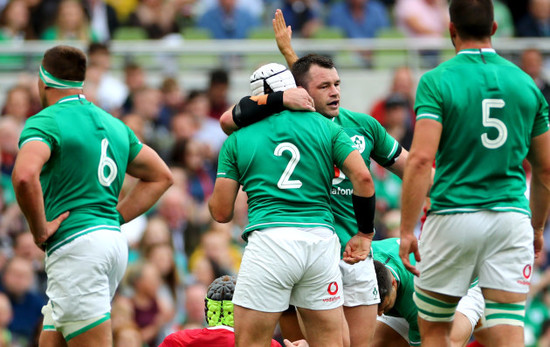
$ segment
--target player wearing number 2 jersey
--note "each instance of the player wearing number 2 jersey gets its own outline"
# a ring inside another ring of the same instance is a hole
[[[335,165],[340,168],[350,177],[354,190],[354,207],[362,213],[356,216],[360,232],[351,239],[346,248],[344,259],[353,263],[365,259],[369,252],[374,211],[374,187],[368,170],[349,138],[341,128],[318,113],[283,111],[233,133],[225,142],[220,153],[217,178],[213,194],[209,204],[213,217],[221,222],[230,220],[239,184],[248,195],[249,223],[242,236],[248,241],[243,258],[233,299],[235,306],[236,346],[263,346],[268,344],[280,315],[290,304],[296,306],[302,315],[310,344],[318,346],[341,346],[343,342],[342,331],[342,282],[338,267],[340,247],[334,229],[334,220],[330,205],[330,189]],[[279,85],[272,80],[285,75],[293,81],[291,74],[282,66],[269,64],[255,73],[262,80],[260,85]],[[274,99],[283,97],[282,90],[265,95],[243,99],[234,109],[237,114],[250,103],[257,105],[272,105]],[[237,122],[243,122],[237,115]]]
[[[534,255],[542,250],[543,241],[542,234],[550,202],[550,137],[548,121],[548,105],[532,79],[516,66],[499,56],[491,46],[491,36],[496,31],[491,0],[453,0],[450,5],[450,34],[458,55],[422,77],[419,83],[415,108],[417,116],[414,138],[405,170],[402,195],[402,216],[400,256],[405,266],[416,274],[414,299],[418,308],[422,346],[445,346],[458,300],[466,293],[472,280],[477,276],[485,298],[485,316],[492,343],[499,346],[523,346],[523,320]],[[431,204],[419,244],[413,233],[429,184],[430,172],[434,157],[436,161],[435,179],[430,192]],[[522,163],[526,156],[532,166],[530,205],[525,195],[526,181]],[[414,251],[419,270],[409,263],[409,255]]]
[[[56,46],[45,53],[40,70],[39,90],[44,110],[28,119],[20,139],[20,149],[13,173],[13,181],[18,202],[27,219],[37,245],[46,251],[47,294],[50,302],[42,309],[44,316],[43,332],[40,337],[40,346],[111,346],[110,302],[125,271],[127,260],[127,242],[120,232],[120,224],[134,218],[148,209],[170,185],[172,178],[169,170],[155,152],[141,143],[127,126],[88,101],[81,92],[86,68],[86,56],[78,49],[67,46]],[[138,178],[138,182],[122,201],[117,201],[126,172]]]

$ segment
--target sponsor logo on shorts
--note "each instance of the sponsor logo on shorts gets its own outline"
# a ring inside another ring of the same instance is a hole
[[[334,302],[340,300],[341,297],[339,296],[334,296],[332,297],[323,299],[323,302]]]
[[[330,295],[334,295],[337,294],[339,287],[337,282],[331,282],[328,286],[327,291]]]
[[[525,266],[523,270],[523,275],[525,279],[529,279],[531,277],[532,271],[532,266],[529,264]]]

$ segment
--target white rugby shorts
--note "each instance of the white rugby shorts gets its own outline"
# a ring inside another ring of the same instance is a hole
[[[342,260],[340,260],[339,265],[342,276],[344,295],[344,306],[349,307],[353,307],[363,305],[374,305],[380,303],[380,298],[378,290],[378,285],[371,252],[365,260],[352,265],[349,264]]]

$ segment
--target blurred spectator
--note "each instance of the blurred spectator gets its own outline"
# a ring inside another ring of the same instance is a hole
[[[149,39],[160,39],[171,33],[179,33],[180,29],[176,20],[176,15],[178,12],[178,1],[174,0],[141,0],[135,10],[130,16],[128,21],[130,25],[144,28],[146,31]]]
[[[129,91],[128,96],[126,100],[123,105],[123,114],[129,113],[132,110],[133,106],[134,93],[137,91],[146,87],[146,78],[144,69],[139,65],[135,63],[131,62],[126,65],[124,69],[125,77],[125,83]]]
[[[186,109],[191,116],[194,123],[194,127],[195,131],[192,138],[199,142],[208,146],[208,151],[205,155],[205,159],[212,161],[216,161],[217,155],[227,136],[222,130],[219,124],[219,121],[209,116],[211,108],[209,99],[206,93],[198,90],[192,90],[189,95],[186,106]],[[212,93],[213,97],[212,105],[217,102],[221,104],[226,92],[222,92],[220,87],[215,86]],[[221,95],[216,96],[216,92]]]
[[[115,115],[119,114],[123,104],[128,96],[128,89],[125,84],[110,73],[111,63],[111,56],[109,48],[107,45],[99,43],[91,43],[88,47],[88,63],[97,67],[99,72],[96,97],[99,106],[108,112]]]
[[[10,88],[7,93],[4,105],[2,109],[2,115],[7,115],[12,116],[23,126],[25,122],[28,117],[29,117],[33,114],[32,101],[31,93],[27,87],[21,85],[17,85],[17,86]]]
[[[90,18],[90,27],[97,35],[99,42],[108,42],[113,36],[113,34],[118,27],[119,23],[115,9],[103,0],[84,0],[83,2],[85,10],[88,14]]]
[[[185,140],[175,143],[172,153],[172,163],[182,167],[186,173],[188,184],[188,190],[192,198],[199,204],[206,203],[213,191],[215,177],[216,173],[210,163],[206,160],[208,151],[208,147],[194,139],[189,140]]]
[[[36,38],[30,24],[30,12],[24,0],[11,0],[2,11],[0,15],[0,41],[15,40],[27,40]]]
[[[550,319],[546,319],[542,324],[540,337],[537,343],[537,347],[550,347]]]
[[[235,0],[218,0],[217,4],[205,12],[198,20],[197,24],[198,26],[209,30],[213,38],[218,39],[243,39],[247,37],[251,29],[259,25],[259,20],[247,7],[238,7]]]
[[[13,318],[13,311],[9,299],[5,294],[0,292],[0,346],[5,347],[12,346],[12,336],[11,332],[8,327]]]
[[[405,149],[409,150],[413,136],[413,130],[407,123],[411,106],[407,98],[399,93],[393,93],[385,99],[385,116],[383,125],[389,134],[399,142]]]
[[[376,101],[374,105],[368,113],[369,114],[376,119],[384,126],[386,114],[385,104],[387,97],[392,94],[398,93],[407,98],[409,105],[408,116],[406,120],[407,125],[412,129],[415,121],[415,117],[413,107],[415,99],[414,95],[415,93],[415,85],[412,70],[405,65],[394,70],[392,81],[388,96]]]
[[[173,311],[165,300],[159,296],[159,290],[161,283],[160,273],[154,265],[148,262],[135,264],[128,268],[127,273],[127,279],[128,283],[134,290],[133,294],[130,298],[132,302],[134,310],[134,320],[140,330],[142,340],[149,346],[153,347],[158,345],[160,341],[158,341],[161,329],[165,324],[171,320]]]
[[[509,8],[506,4],[499,0],[493,0],[494,14],[494,19],[498,25],[498,29],[493,37],[513,37],[515,33],[515,28],[513,18]]]
[[[100,40],[97,35],[90,26],[88,18],[81,3],[76,0],[62,0],[60,1],[54,25],[45,30],[41,35],[41,39],[48,40],[80,40],[88,42],[91,41],[96,42]]]
[[[516,25],[517,36],[522,37],[546,37],[550,36],[550,0],[529,0],[528,13],[523,16]]]
[[[236,6],[239,8],[246,8],[252,13],[254,17],[259,18],[263,15],[265,10],[264,3],[268,3],[274,0],[265,0],[261,1],[255,0],[236,0]],[[190,0],[191,2],[195,2],[195,12],[199,17],[207,11],[217,6],[219,0],[202,0],[198,1],[194,0]]]
[[[186,300],[185,305],[186,318],[183,325],[183,329],[192,328],[197,328],[205,326],[205,299],[207,292],[207,286],[201,283],[195,283],[190,285],[186,288],[185,295]]]
[[[18,150],[18,141],[22,130],[23,124],[21,121],[11,116],[2,116],[0,119],[0,136],[1,174],[11,176],[15,160]]]
[[[133,131],[141,142],[145,142],[145,122],[143,118],[139,115],[134,113],[130,113],[128,114],[127,114],[122,117],[122,121]]]
[[[41,308],[46,304],[46,300],[42,296],[35,292],[31,291],[33,276],[33,272],[32,265],[30,261],[20,257],[14,257],[7,262],[4,271],[0,291],[6,293],[10,300],[13,310],[13,319],[9,325],[9,330],[12,332],[14,341],[18,341],[21,345],[25,345],[33,339],[37,326],[41,324],[42,318]]]
[[[331,8],[328,14],[327,23],[330,26],[342,29],[347,37],[352,38],[371,38],[375,37],[378,31],[390,25],[388,14],[385,7],[377,0],[345,0],[340,2],[336,2]],[[286,21],[286,13],[285,18]]]
[[[219,119],[224,112],[228,109],[230,105],[227,100],[228,98],[228,92],[230,84],[229,74],[226,70],[222,69],[216,69],[210,72],[209,80],[209,84],[207,92],[208,97],[210,104],[210,115],[212,118]]]
[[[26,232],[18,233],[14,238],[13,252],[15,256],[25,259],[31,262],[33,270],[33,285],[31,290],[38,293],[45,293],[47,285],[47,278],[44,267],[44,252],[34,243],[34,239],[30,231],[24,231]]]
[[[395,7],[395,13],[397,26],[410,38],[440,38],[444,36],[448,30],[449,23],[448,3],[443,0],[398,0]],[[437,65],[439,61],[439,52],[428,50],[423,50],[421,54],[427,67],[433,67]]]
[[[197,130],[197,126],[195,121],[192,115],[188,112],[182,112],[175,115],[171,120],[171,135],[175,143],[176,142],[189,139],[193,137]]]
[[[523,71],[533,78],[537,86],[541,91],[547,101],[550,102],[550,86],[543,75],[543,58],[542,53],[537,49],[533,48],[531,49],[527,49],[522,52],[521,57],[520,66]]]
[[[163,105],[159,116],[159,123],[169,129],[171,124],[172,118],[178,113],[183,111],[185,106],[185,95],[183,90],[176,79],[172,77],[166,77],[162,82],[160,89],[161,92]]]
[[[276,8],[282,9],[286,24],[291,26],[293,37],[311,38],[313,35],[322,24],[320,17],[320,11],[319,4],[314,0],[282,0],[276,3]]]

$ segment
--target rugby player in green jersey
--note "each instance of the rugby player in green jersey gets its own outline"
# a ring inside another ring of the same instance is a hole
[[[351,264],[365,260],[369,254],[372,237],[375,202],[373,182],[365,163],[342,128],[317,112],[292,112],[284,109],[283,90],[295,85],[292,74],[281,64],[269,64],[257,70],[251,77],[253,96],[243,98],[231,111],[235,124],[247,126],[231,134],[225,142],[220,153],[216,183],[209,205],[213,218],[220,222],[228,222],[232,217],[235,200],[240,184],[248,196],[249,225],[243,230],[243,238],[248,241],[239,272],[233,301],[235,305],[235,333],[237,346],[267,346],[281,314],[290,305],[296,306],[300,312],[310,343],[315,346],[343,346],[342,281],[339,269],[340,245],[334,226],[334,217],[330,203],[330,190],[335,165],[343,170],[352,182],[353,188],[352,198],[357,220],[356,234],[347,242],[342,259]],[[257,111],[255,123],[250,125],[249,108]],[[272,116],[257,122],[258,116],[273,114]]]
[[[371,158],[401,178],[408,153],[373,117],[340,107],[340,78],[332,61],[328,58],[318,55],[308,55],[299,59],[291,46],[291,28],[286,26],[282,12],[277,9],[273,25],[278,46],[292,70],[298,86],[305,89],[313,101],[316,111],[331,119],[333,123],[342,127],[360,153],[363,161],[369,166]],[[376,289],[377,285],[371,256],[364,262],[351,265],[344,261],[340,261],[344,291],[344,310],[352,346],[369,346],[373,336],[379,299]],[[331,205],[334,213],[336,230],[343,251],[347,241],[358,231],[354,216],[351,196],[353,192],[351,182],[340,170],[336,169],[331,190]],[[229,133],[239,128],[234,122],[231,112],[227,112],[222,115],[220,122],[225,132]],[[284,105],[288,107],[304,106],[307,102],[298,103],[298,91],[286,90],[283,95],[296,102],[292,105]],[[292,325],[282,322],[283,330],[293,341],[300,336],[289,331],[283,327]],[[251,112],[252,116],[259,118],[257,113]],[[291,317],[285,315],[284,319]]]
[[[86,58],[83,52],[71,46],[56,46],[45,52],[39,72],[39,92],[44,109],[27,120],[19,142],[20,150],[17,157],[12,177],[18,203],[26,218],[37,245],[46,252],[45,269],[48,277],[46,293],[50,301],[42,310],[44,316],[43,329],[40,335],[40,346],[113,346],[110,316],[110,303],[126,269],[128,254],[127,241],[120,231],[120,224],[131,220],[148,210],[172,183],[172,176],[167,166],[153,150],[142,144],[126,125],[88,101],[82,93],[86,69]],[[122,201],[117,200],[126,174],[139,178],[138,182]]]
[[[518,67],[498,55],[492,47],[491,37],[497,29],[491,0],[453,0],[450,4],[450,36],[456,51],[456,56],[423,75],[418,86],[415,108],[417,119],[413,140],[403,182],[400,256],[405,266],[416,275],[414,299],[418,308],[422,346],[450,346],[449,335],[457,303],[466,293],[473,279],[477,277],[484,296],[487,333],[493,346],[522,346],[524,342],[523,330],[526,300],[531,278],[534,257],[543,250],[543,232],[550,203],[550,136],[548,121],[548,105],[533,80]],[[414,236],[414,229],[429,189],[431,204],[420,241]],[[527,183],[522,164],[527,157],[532,167],[529,200],[526,195]],[[437,170],[430,190],[430,171],[435,158]],[[409,262],[409,253],[414,253],[417,268]]]

